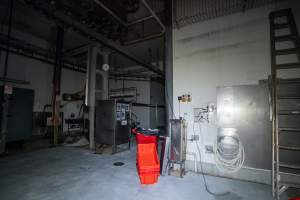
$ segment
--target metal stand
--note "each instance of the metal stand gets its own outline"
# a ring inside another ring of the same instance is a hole
[[[288,187],[299,187],[299,184],[286,177],[288,174],[294,178],[300,175],[300,167],[299,163],[294,163],[298,156],[294,154],[300,151],[300,145],[296,146],[292,146],[284,143],[294,137],[296,133],[300,133],[299,123],[292,124],[291,121],[299,121],[300,111],[299,101],[300,99],[300,93],[299,88],[300,84],[299,77],[287,79],[279,79],[279,74],[289,72],[288,76],[296,74],[293,69],[300,67],[300,39],[291,9],[285,9],[270,13],[269,17],[270,21],[271,56],[272,74],[271,80],[272,102],[272,190],[274,198],[278,200],[280,199],[280,194],[288,189]],[[297,62],[290,63],[292,62],[278,64],[278,56],[293,55],[298,58]],[[281,42],[293,43],[293,47],[283,48],[279,48]],[[287,34],[279,34],[286,31],[289,30]]]
[[[168,175],[171,175],[171,172],[177,171],[176,170],[174,166],[176,164],[180,165],[179,166],[179,175],[182,179],[185,174],[185,161],[180,162],[176,162],[170,161],[170,165],[168,173]]]
[[[171,143],[170,154],[170,158],[169,162],[170,166],[168,173],[170,175],[172,171],[176,170],[175,169],[175,165],[179,165],[179,173],[182,178],[185,174],[185,169],[186,153],[187,133],[187,128],[185,120],[181,119],[172,119],[171,122]]]

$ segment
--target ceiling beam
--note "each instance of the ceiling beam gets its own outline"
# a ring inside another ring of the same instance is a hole
[[[129,53],[127,49],[123,47],[108,39],[93,29],[88,27],[77,20],[61,12],[60,11],[47,9],[46,7],[43,7],[42,10],[67,25],[73,27],[71,28],[76,29],[80,32],[79,33],[92,40],[93,41],[97,42],[106,47],[110,49],[114,50],[118,53],[131,60],[137,64],[142,66],[155,73],[162,77],[164,77],[164,72],[151,64],[145,62],[136,57],[130,53]]]

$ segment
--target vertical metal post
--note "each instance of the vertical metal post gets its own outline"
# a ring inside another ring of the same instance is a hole
[[[102,86],[103,87],[102,90],[103,94],[102,92],[102,100],[106,100],[108,99],[109,91],[109,76],[108,71],[101,70],[101,74],[103,79]],[[109,65],[110,64],[109,62],[110,56],[110,52],[101,52],[101,54],[103,58],[103,62],[101,66],[103,66],[105,64]]]
[[[63,62],[63,48],[64,34],[64,30],[61,26],[57,26],[56,48],[55,63],[54,73],[53,80],[53,85],[52,106],[52,112],[53,132],[53,143],[55,147],[58,143],[58,139],[60,120],[60,96],[61,78],[61,74]]]
[[[8,67],[9,53],[10,40],[12,24],[13,11],[14,5],[14,0],[10,0],[10,4],[9,21],[7,36],[6,53],[4,66],[3,81],[3,85],[1,93],[2,93],[1,98],[1,103],[0,107],[1,111],[1,120],[0,127],[1,125],[0,138],[0,153],[3,153],[5,150],[6,146],[6,142],[7,122],[7,118],[9,95],[5,94],[5,90],[7,74]]]
[[[94,137],[95,125],[95,110],[96,90],[96,75],[97,55],[97,51],[95,46],[90,46],[88,50],[87,66],[86,89],[86,96],[85,103],[88,108],[89,114],[88,112],[89,124],[89,136],[90,148],[92,151],[95,147]]]
[[[276,102],[274,101],[276,97],[274,91],[274,74],[276,80],[276,71],[274,66],[275,64],[274,62],[275,56],[273,53],[272,49],[275,48],[274,39],[273,32],[274,34],[273,27],[273,19],[271,15],[269,16],[270,24],[270,38],[271,58],[271,84],[271,96],[272,106],[271,110],[272,114],[272,178],[272,189],[273,197],[277,196],[276,195],[276,183],[277,181],[275,167],[276,162],[275,155],[276,151],[275,142],[275,136],[276,138],[275,131],[276,129],[274,125],[275,125],[275,112],[276,112],[274,104]]]
[[[173,117],[173,43],[172,34],[173,30],[172,29],[173,1],[171,0],[165,0],[166,18],[166,30],[164,38],[165,45],[164,46],[164,58],[165,80],[165,94],[166,116],[165,122],[166,126],[166,141],[164,153],[164,158],[162,170],[162,171],[163,176],[166,172],[167,164],[168,164],[170,136],[171,136],[171,126],[170,121]]]
[[[164,54],[165,60],[164,58],[165,78],[165,91],[166,111],[166,117],[167,135],[170,135],[170,121],[173,117],[173,45],[172,36],[173,38],[172,29],[172,0],[166,0],[166,12],[167,18],[166,22],[167,29],[165,33],[164,42],[165,42],[164,49]]]
[[[155,107],[155,117],[156,127],[158,124],[158,106],[156,102]]]

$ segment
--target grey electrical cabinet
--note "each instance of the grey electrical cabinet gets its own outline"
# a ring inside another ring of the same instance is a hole
[[[100,100],[96,102],[95,123],[96,121],[95,128],[95,142],[98,144],[104,144],[112,146],[112,153],[116,153],[118,151],[117,147],[118,145],[128,143],[128,149],[130,146],[130,131],[131,126],[130,125],[131,107],[130,103],[122,102],[115,100]]]
[[[29,139],[32,135],[33,113],[34,95],[34,91],[30,89],[28,89],[18,88],[14,87],[11,95],[9,98],[7,121],[7,127],[6,142],[11,142],[24,140]]]

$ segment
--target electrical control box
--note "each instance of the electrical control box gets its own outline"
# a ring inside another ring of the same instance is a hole
[[[101,100],[96,102],[96,118],[95,141],[97,144],[101,144],[112,145],[113,151],[111,152],[116,153],[117,151],[117,145],[123,144],[127,143],[130,144],[130,131],[131,126],[130,122],[131,114],[131,104],[126,102],[122,102],[115,100]]]

